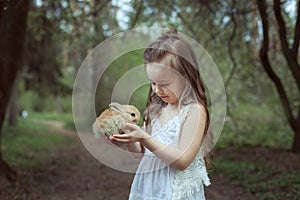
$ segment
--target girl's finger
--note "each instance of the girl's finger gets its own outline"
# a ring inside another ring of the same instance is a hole
[[[107,137],[109,136],[107,136],[102,137],[104,138],[104,142],[107,144],[115,146],[119,146],[121,145],[116,142],[117,141],[112,140],[112,136]]]
[[[104,137],[104,142],[107,144],[111,144],[112,142],[108,137]]]
[[[112,139],[125,139],[129,138],[127,134],[116,134],[118,135],[114,135],[113,134]]]
[[[122,143],[120,144],[128,143],[130,140],[127,138],[120,138],[113,136],[112,141],[116,143],[120,143],[118,144]]]
[[[137,125],[129,123],[127,123],[126,122],[125,127],[133,130],[137,130],[139,127]]]

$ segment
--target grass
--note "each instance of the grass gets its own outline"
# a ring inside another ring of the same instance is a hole
[[[292,145],[293,136],[293,132],[282,115],[280,115],[268,106],[260,106],[248,104],[240,104],[234,109],[232,109],[233,118],[229,117],[225,124],[221,135],[217,144],[218,148],[225,148],[229,146],[235,146],[239,147],[246,146],[261,146],[275,148],[286,148]]]
[[[217,168],[215,173],[220,173],[224,174],[231,179],[232,183],[240,186],[244,188],[244,190],[256,199],[264,200],[281,199],[287,199],[294,200],[299,199],[300,195],[300,171],[281,172],[276,169],[272,167],[261,164],[250,162],[241,161],[239,162],[230,160],[225,158],[220,157],[215,159],[215,164]]]
[[[65,128],[75,130],[72,113],[61,114],[53,112],[47,113],[29,113],[28,119],[20,119],[18,125],[15,127],[4,126],[3,131],[2,143],[3,157],[13,166],[19,169],[37,168],[53,155],[56,149],[66,144],[70,143],[70,139],[54,133],[48,126],[38,122],[38,120],[50,120],[61,121],[65,123]],[[292,171],[284,172],[280,171],[273,166],[269,166],[259,163],[247,161],[232,160],[228,157],[217,156],[215,160],[216,171],[213,173],[219,173],[223,174],[230,179],[232,183],[241,186],[245,192],[253,196],[253,199],[259,199],[263,200],[270,199],[299,199],[300,195],[300,171]],[[235,121],[239,123],[238,127],[234,127],[228,121],[226,124],[216,148],[220,149],[235,146],[237,150],[245,145],[254,147],[261,146],[266,146],[269,148],[275,147],[280,148],[289,146],[291,142],[291,133],[285,125],[278,126],[278,121],[269,120],[271,113],[266,114],[259,121],[255,120],[255,116],[250,120],[245,119],[250,117],[250,111],[246,112],[246,109],[241,109],[244,113]],[[284,132],[290,133],[288,135]],[[249,108],[248,110],[254,111]]]
[[[37,119],[51,119],[46,116],[42,118],[40,116],[36,118],[31,115],[31,118],[23,119],[19,119],[17,126],[13,127],[9,127],[5,124],[2,131],[2,150],[3,158],[12,166],[19,169],[37,168],[46,160],[50,158],[55,151],[55,149],[66,144],[70,144],[71,140],[65,136],[60,135],[56,133],[52,130],[46,125],[38,122]]]
[[[235,118],[228,120],[225,124],[224,128],[215,148],[219,150],[225,149],[229,147],[234,147],[238,152],[241,147],[251,147],[255,148],[260,147],[266,147],[271,149],[275,148],[288,149],[292,145],[293,133],[286,121],[282,120],[281,116],[276,114],[273,109],[269,108],[262,109],[263,106],[239,105],[233,112]],[[270,166],[256,162],[238,160],[230,158],[230,156],[217,156],[215,160],[215,164],[217,167],[216,173],[220,173],[230,178],[232,183],[241,187],[254,199],[267,200],[287,199],[292,200],[300,199],[300,171],[295,169],[291,171],[285,170],[280,171],[274,166]]]
[[[31,118],[38,120],[41,119],[46,120],[63,121],[64,123],[64,128],[71,130],[76,130],[74,123],[73,116],[71,112],[67,113],[49,112],[44,113],[38,112],[35,112],[31,113]]]

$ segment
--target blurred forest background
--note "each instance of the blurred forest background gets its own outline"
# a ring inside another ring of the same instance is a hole
[[[204,47],[218,66],[224,80],[227,96],[227,116],[223,131],[215,149],[215,170],[211,175],[213,184],[207,191],[208,199],[300,199],[300,65],[299,45],[300,37],[300,15],[299,0],[250,0],[216,0],[212,1],[166,0],[159,1],[119,0],[0,0],[0,7],[0,139],[1,143],[0,160],[0,199],[54,199],[53,194],[57,193],[56,199],[125,199],[130,183],[128,176],[95,164],[82,155],[85,151],[77,152],[79,143],[76,139],[72,113],[72,90],[77,71],[88,54],[95,46],[119,32],[141,27],[172,27],[194,39]],[[122,56],[114,61],[106,71],[99,82],[102,91],[96,95],[96,107],[98,114],[108,105],[114,83],[131,68],[143,64],[141,49]],[[134,96],[131,102],[143,111],[147,94],[147,87],[142,87]],[[79,167],[77,171],[69,175],[75,166]],[[69,179],[76,174],[80,179]],[[118,186],[117,190],[108,189]],[[66,170],[64,166],[73,166]]]

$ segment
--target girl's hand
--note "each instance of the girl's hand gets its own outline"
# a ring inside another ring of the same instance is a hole
[[[104,142],[107,144],[112,145],[119,146],[123,144],[120,144],[111,140],[111,137],[113,136],[109,136],[103,135],[102,137]]]
[[[122,144],[128,144],[137,142],[141,142],[143,139],[151,137],[150,136],[150,135],[144,131],[138,126],[134,124],[126,123],[125,130],[130,130],[130,132],[128,133],[115,135],[110,138],[110,139],[113,143]]]

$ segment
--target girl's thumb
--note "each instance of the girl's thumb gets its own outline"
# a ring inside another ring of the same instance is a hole
[[[127,123],[126,124],[126,128],[132,129],[135,130],[136,129],[136,125],[135,124]]]

